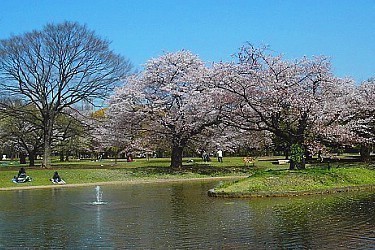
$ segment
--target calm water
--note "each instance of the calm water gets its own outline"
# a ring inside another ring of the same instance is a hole
[[[15,247],[80,249],[84,248],[133,249],[375,249],[375,193],[353,193],[324,196],[243,200],[210,198],[206,194],[208,189],[214,187],[218,182],[205,182],[100,186],[103,193],[102,199],[107,204],[99,205],[92,204],[96,199],[95,187],[66,188],[46,190],[0,191],[0,249]]]

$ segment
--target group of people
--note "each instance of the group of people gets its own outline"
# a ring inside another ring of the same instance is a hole
[[[12,180],[15,183],[23,183],[27,182],[32,181],[32,178],[26,174],[26,172],[25,168],[21,167],[18,173]],[[59,175],[57,171],[55,171],[52,178],[50,180],[52,183],[57,184],[65,184],[65,182]]]
[[[202,154],[202,158],[204,162],[210,162],[211,160],[209,154],[205,151],[203,150]],[[217,156],[218,162],[221,162],[222,164],[223,160],[223,152],[220,148],[217,152]]]
[[[210,162],[211,160],[209,154],[205,151],[203,151],[202,156],[203,161],[206,162]]]

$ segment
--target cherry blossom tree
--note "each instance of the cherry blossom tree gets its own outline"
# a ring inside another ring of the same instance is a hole
[[[279,55],[274,55],[265,47],[257,48],[250,44],[242,47],[236,55],[237,62],[227,63],[218,63],[214,65],[215,78],[212,83],[218,88],[226,92],[225,119],[226,124],[245,130],[269,131],[277,138],[285,142],[288,150],[293,144],[304,148],[308,138],[312,137],[314,132],[318,131],[316,127],[328,127],[334,123],[344,108],[342,104],[347,96],[348,87],[353,83],[348,79],[340,79],[332,75],[329,60],[324,57],[304,58],[292,61],[288,61]],[[296,167],[305,168],[303,163],[295,165],[292,161],[291,170]]]
[[[354,110],[357,110],[356,114],[358,115],[358,129],[357,133],[368,143],[375,143],[375,101],[374,103],[375,97],[375,79],[371,79],[363,83],[358,87],[358,93],[360,98],[356,98],[356,104],[357,108]]]
[[[121,153],[127,156],[128,161],[132,160],[134,152],[143,151],[149,151],[147,142],[146,137],[140,135],[140,130],[138,124],[134,124],[130,123],[123,119],[109,118],[110,112],[100,119],[96,119],[92,135],[96,143],[101,149],[101,151],[107,150],[114,153],[115,159],[115,164],[117,164],[117,159]]]
[[[334,122],[327,126],[323,116],[316,123],[315,132],[318,136],[315,138],[315,143],[320,142],[317,148],[324,151],[324,146],[349,147],[359,147],[362,160],[367,162],[370,158],[371,147],[375,141],[375,108],[373,100],[375,97],[375,87],[374,80],[371,79],[359,85],[345,87],[346,96],[339,101],[337,99],[335,104],[333,100],[334,106],[340,106],[341,110]]]
[[[220,123],[221,108],[220,99],[221,92],[208,86],[210,75],[208,69],[198,57],[190,52],[182,50],[174,53],[167,53],[157,58],[151,59],[146,63],[144,71],[127,79],[125,85],[121,88],[117,89],[116,94],[112,96],[108,115],[110,119],[118,120],[117,127],[123,127],[125,133],[130,131],[129,125],[136,129],[138,137],[147,138],[148,142],[157,141],[168,141],[171,148],[171,168],[178,168],[182,166],[183,151],[190,140],[212,126]]]
[[[219,148],[226,154],[231,154],[247,156],[257,156],[265,154],[265,152],[273,148],[272,134],[266,131],[257,131],[240,129],[236,127],[226,125],[222,123],[218,125],[206,130],[205,132],[194,140],[197,151],[200,155],[204,151],[211,154],[215,154]]]
[[[374,101],[375,97],[375,79],[370,79],[357,86],[351,99],[348,103],[349,104],[345,114],[342,118],[343,123],[346,129],[350,130],[352,136],[347,139],[350,139],[351,144],[360,146],[360,151],[362,160],[367,161],[370,159],[370,155],[371,147],[375,142],[375,105]]]

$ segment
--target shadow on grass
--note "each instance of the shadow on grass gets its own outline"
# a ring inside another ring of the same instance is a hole
[[[246,173],[250,173],[248,172],[252,170],[248,167],[215,167],[215,166],[195,164],[196,165],[185,166],[178,168],[162,167],[158,166],[150,167],[143,167],[133,168],[131,171],[148,175],[155,175],[153,174],[162,175],[181,175],[191,173],[202,175],[212,176],[229,174],[233,175],[234,174],[238,174],[240,175]]]

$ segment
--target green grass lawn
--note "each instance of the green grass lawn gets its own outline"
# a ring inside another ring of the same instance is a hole
[[[361,167],[341,167],[337,168],[311,168],[304,170],[288,171],[290,170],[280,170],[258,171],[251,176],[245,179],[242,179],[232,183],[226,183],[214,189],[218,193],[231,194],[234,196],[267,196],[286,195],[296,193],[304,194],[324,192],[328,190],[341,190],[344,188],[350,188],[354,189],[361,186],[368,187],[375,186],[375,170]]]
[[[45,169],[36,166],[31,168],[20,164],[14,161],[2,162],[0,168],[0,188],[49,185],[53,185],[49,180],[53,175],[54,171],[58,171],[60,176],[69,184],[77,184],[116,181],[124,181],[146,179],[146,180],[159,179],[204,178],[204,177],[249,175],[250,168],[243,165],[242,158],[228,158],[227,163],[221,163],[214,161],[207,163],[203,162],[200,158],[188,158],[184,159],[183,169],[169,169],[170,162],[170,158],[137,159],[132,162],[127,162],[123,160],[106,160],[98,161],[84,160],[64,162],[53,161],[51,168]],[[32,178],[32,182],[15,184],[10,180],[17,174],[20,167],[25,167],[27,174]]]
[[[15,161],[0,161],[0,188],[11,188],[31,186],[53,185],[49,180],[52,176],[54,171],[58,171],[61,177],[69,184],[78,184],[117,181],[142,180],[195,178],[229,176],[238,176],[251,177],[232,183],[225,183],[222,187],[215,189],[219,192],[243,193],[256,192],[280,192],[314,190],[359,185],[375,185],[375,171],[364,167],[369,166],[354,161],[334,163],[330,163],[330,170],[327,163],[307,165],[307,169],[302,171],[288,171],[289,165],[277,165],[277,160],[283,157],[263,157],[257,158],[253,165],[245,166],[242,157],[224,157],[224,163],[219,163],[214,157],[210,163],[203,162],[201,158],[184,158],[182,169],[169,169],[170,158],[135,159],[132,163],[121,160],[106,159],[101,161],[83,160],[78,160],[66,162],[53,161],[50,169],[43,169],[37,166],[31,168],[24,165],[28,175],[32,177],[33,181],[28,183],[16,184],[10,181],[22,165]]]

